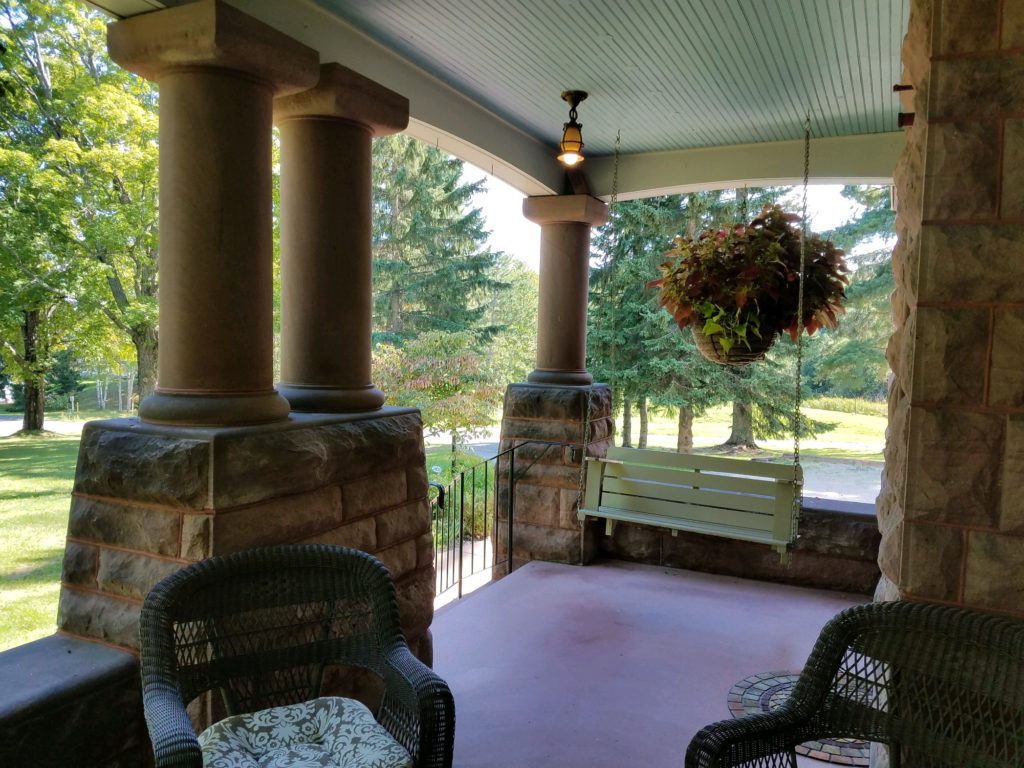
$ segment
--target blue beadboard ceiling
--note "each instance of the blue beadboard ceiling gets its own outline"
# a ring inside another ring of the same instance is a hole
[[[534,137],[552,145],[557,143],[568,109],[558,94],[568,88],[588,91],[591,97],[578,108],[588,155],[611,154],[617,128],[622,130],[622,152],[631,153],[801,139],[804,112],[811,109],[816,136],[838,136],[896,131],[898,102],[891,88],[900,78],[900,48],[907,21],[909,0],[469,0],[315,0],[323,7]]]

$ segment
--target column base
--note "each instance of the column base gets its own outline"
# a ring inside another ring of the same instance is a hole
[[[288,401],[274,390],[252,394],[174,394],[160,391],[158,387],[156,392],[145,398],[139,408],[139,418],[147,423],[186,426],[234,426],[266,424],[287,419],[290,409]]]
[[[383,406],[385,399],[384,393],[372,384],[357,388],[350,388],[282,383],[278,383],[277,391],[290,403],[292,412],[335,413],[358,412],[379,410]]]
[[[543,369],[537,368],[527,376],[528,383],[547,384],[566,386],[584,386],[592,384],[594,380],[593,375],[584,369],[578,370],[565,370]]]

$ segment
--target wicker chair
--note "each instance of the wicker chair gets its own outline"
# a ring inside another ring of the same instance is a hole
[[[386,569],[370,555],[341,547],[294,545],[246,551],[193,564],[163,580],[148,595],[141,614],[141,661],[145,715],[158,766],[202,767],[200,746],[185,705],[207,691],[218,691],[229,716],[317,698],[326,666],[343,665],[371,670],[384,681],[384,695],[375,719],[409,752],[418,768],[451,767],[454,735],[454,704],[448,685],[410,653],[400,629],[394,586]]]
[[[698,732],[685,754],[687,768],[733,766],[765,768],[797,766],[793,746],[809,740],[838,737],[856,738],[889,745],[891,766],[942,768],[1018,768],[1024,764],[1024,622],[961,609],[911,602],[860,605],[842,612],[825,626],[789,699],[775,711],[712,724]]]

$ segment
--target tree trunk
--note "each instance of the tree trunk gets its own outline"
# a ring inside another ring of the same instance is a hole
[[[677,453],[688,453],[692,451],[693,445],[693,424],[694,416],[692,408],[688,406],[681,406],[679,410],[678,420],[677,443]]]
[[[400,334],[403,332],[402,307],[402,293],[401,289],[397,288],[391,291],[389,297],[389,302],[388,319],[386,329],[389,333]]]
[[[639,401],[640,430],[638,444],[638,448],[643,449],[647,448],[648,436],[648,405],[646,397],[641,397]]]
[[[24,354],[24,398],[25,402],[23,422],[23,430],[30,431],[42,430],[44,425],[45,372],[39,366],[39,332],[40,310],[32,310],[23,313],[24,320],[21,329],[22,333]]]
[[[632,402],[630,398],[623,396],[623,414],[622,447],[632,447],[631,421],[632,417]]]
[[[738,400],[733,400],[732,430],[730,436],[725,444],[732,447],[741,448],[756,448],[753,432],[753,420],[752,416],[753,408],[751,403]]]
[[[131,338],[136,350],[138,377],[138,388],[140,401],[154,392],[157,376],[158,348],[157,329],[148,327],[134,329],[131,334]]]

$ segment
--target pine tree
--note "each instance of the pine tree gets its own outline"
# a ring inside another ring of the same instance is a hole
[[[487,235],[481,210],[471,207],[472,198],[483,184],[462,182],[463,163],[409,136],[399,135],[375,140],[373,156],[373,196],[374,322],[375,340],[400,344],[428,331],[474,331],[483,342],[498,329],[488,323],[488,304],[503,284],[492,275],[500,256],[486,248]]]

